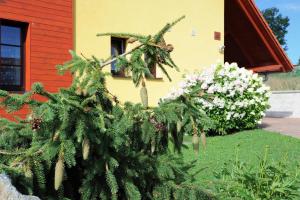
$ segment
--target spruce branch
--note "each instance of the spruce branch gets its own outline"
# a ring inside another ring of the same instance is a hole
[[[154,42],[157,43],[161,41],[162,40],[162,36],[166,33],[174,26],[186,17],[184,15],[182,16],[174,21],[174,22],[166,24],[154,37]]]
[[[111,59],[107,61],[101,65],[101,69],[108,65],[112,64],[114,62],[121,57],[124,57],[130,54],[131,54],[138,49],[139,49],[144,46],[146,46],[146,45],[155,47],[159,48],[163,50],[165,50],[165,47],[151,42],[147,42],[149,43],[142,43],[138,45],[129,51],[122,54]]]
[[[167,32],[171,28],[179,22],[185,18],[185,16],[183,16],[170,23],[169,23],[162,28],[156,35],[152,36],[151,35],[145,36],[135,34],[125,33],[101,33],[96,36],[108,36],[115,37],[130,38],[127,43],[132,43],[138,41],[141,43],[132,49],[99,65],[101,69],[110,64],[117,62],[117,66],[128,68],[132,73],[132,80],[136,86],[140,85],[141,78],[143,75],[152,76],[149,69],[152,66],[158,64],[164,73],[168,78],[170,82],[172,80],[163,66],[166,65],[179,71],[178,67],[175,64],[170,56],[170,52],[172,52],[174,48],[172,44],[166,44],[163,37]],[[125,59],[127,55],[131,55],[130,60]],[[145,58],[141,58],[144,54]]]
[[[43,85],[40,83],[34,83],[32,86],[32,90],[34,94],[38,94],[52,100],[52,101],[56,102],[58,101],[56,97],[54,97],[56,96],[50,93],[45,90]]]
[[[101,69],[108,65],[109,65],[114,62],[120,57],[123,57],[129,54],[130,54],[136,50],[142,47],[144,44],[139,44],[139,45],[129,51],[122,54],[113,58],[110,60],[106,62],[101,65]]]
[[[5,155],[21,155],[27,153],[25,152],[9,152],[5,150],[0,150],[0,154]]]

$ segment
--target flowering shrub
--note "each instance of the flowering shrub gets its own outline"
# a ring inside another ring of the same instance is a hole
[[[256,125],[261,123],[261,119],[265,116],[265,111],[269,106],[268,102],[270,94],[270,89],[263,84],[262,78],[258,77],[258,75],[244,68],[239,68],[236,63],[230,64],[226,63],[224,64],[217,64],[206,70],[201,74],[195,74],[187,75],[184,81],[180,82],[179,87],[171,91],[162,101],[171,101],[176,99],[183,95],[188,95],[196,86],[196,88],[200,87],[203,95],[211,95],[212,99],[208,100],[207,98],[197,97],[197,107],[205,111],[210,118],[215,121],[216,133],[225,134],[229,131],[234,130],[238,130],[254,128]]]

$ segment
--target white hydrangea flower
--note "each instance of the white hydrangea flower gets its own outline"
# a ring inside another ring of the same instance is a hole
[[[200,98],[198,101],[200,106],[209,116],[215,120],[222,119],[221,121],[227,120],[228,122],[226,126],[231,126],[235,128],[242,128],[248,124],[252,126],[260,121],[265,115],[265,111],[268,107],[268,101],[271,94],[270,92],[270,88],[264,85],[261,77],[251,71],[244,68],[239,68],[235,62],[231,64],[227,63],[222,64],[220,63],[207,69],[202,73],[195,73],[187,75],[183,81],[179,83],[179,87],[176,89],[171,91],[163,100],[173,100],[184,94],[188,94],[191,90],[191,87],[198,85],[202,92],[212,95],[215,98],[210,102]],[[228,127],[222,127],[222,129],[226,129]]]
[[[207,91],[207,93],[212,94],[215,92],[215,87],[213,85],[209,87]]]
[[[219,97],[215,97],[213,101],[213,105],[214,103],[217,107],[222,108],[224,108],[225,104],[225,103],[224,99],[220,99]]]
[[[201,89],[205,90],[208,89],[208,84],[205,82],[201,84]]]

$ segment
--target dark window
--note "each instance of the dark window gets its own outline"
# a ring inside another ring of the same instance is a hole
[[[0,19],[0,89],[12,91],[19,91],[24,90],[23,84],[24,80],[24,55],[25,27],[23,23],[14,22]]]
[[[120,55],[124,53],[125,53],[126,47],[126,39],[122,38],[118,38],[112,37],[111,40],[111,54],[112,58]],[[125,75],[125,74],[124,70],[121,69],[117,70],[116,61],[111,64],[111,73],[115,76],[119,76],[124,77]]]

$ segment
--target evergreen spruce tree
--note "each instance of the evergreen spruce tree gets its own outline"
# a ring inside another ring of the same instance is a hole
[[[154,108],[148,108],[148,94],[146,86],[145,77],[151,76],[149,66],[157,65],[171,81],[166,66],[178,70],[170,55],[173,49],[172,44],[166,44],[164,37],[168,30],[183,18],[182,17],[174,22],[165,26],[157,34],[146,36],[134,34],[112,33],[99,34],[99,36],[120,36],[128,38],[131,43],[137,43],[136,47],[124,54],[106,61],[95,58],[86,58],[72,53],[72,60],[58,67],[60,74],[69,71],[73,74],[73,82],[70,88],[62,89],[57,93],[50,93],[45,90],[42,84],[36,83],[32,86],[32,90],[23,94],[13,94],[0,90],[1,105],[9,112],[17,111],[28,105],[31,111],[26,119],[17,119],[17,122],[0,119],[0,171],[9,175],[19,190],[26,194],[33,194],[43,199],[80,199],[84,200],[109,199],[202,199],[211,199],[197,185],[192,184],[192,179],[186,172],[193,164],[185,165],[180,155],[170,150],[171,145],[176,152],[180,152],[183,144],[183,136],[186,131],[197,131],[197,127],[201,128],[207,122],[198,119],[205,116],[199,113],[198,108],[193,108],[193,97],[184,97],[178,102],[165,102]],[[131,71],[133,83],[141,89],[142,104],[135,104],[128,102],[123,103],[107,89],[105,82],[106,76],[110,75],[104,72],[103,68],[116,61],[119,70],[124,69]],[[36,94],[45,97],[47,101],[39,101],[35,99]],[[195,91],[193,95],[198,96],[200,92]],[[190,102],[184,104],[181,101]]]

